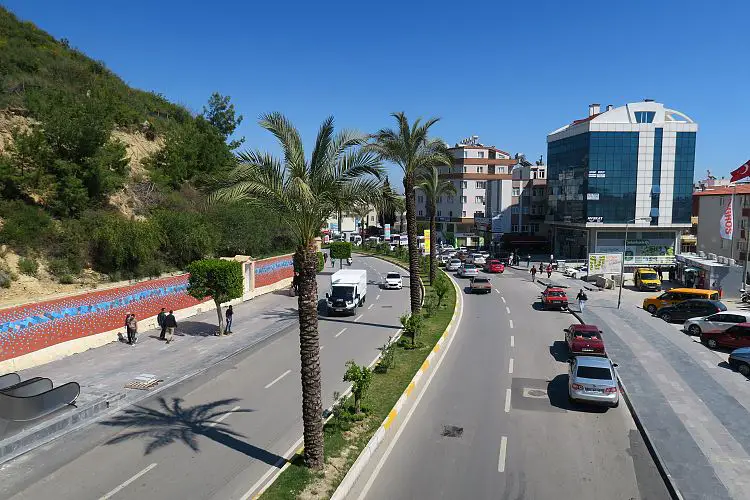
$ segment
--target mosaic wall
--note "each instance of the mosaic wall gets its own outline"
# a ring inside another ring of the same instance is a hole
[[[149,281],[120,288],[89,292],[79,295],[0,310],[0,361],[17,357],[59,343],[120,328],[124,329],[125,312],[132,312],[142,319],[156,315],[162,307],[177,310],[195,305],[201,302],[186,294],[188,274]]]
[[[293,263],[292,254],[255,261],[255,288],[259,288],[265,286],[275,283],[280,280],[293,277]]]

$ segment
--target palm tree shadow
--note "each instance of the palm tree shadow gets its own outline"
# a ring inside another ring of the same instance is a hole
[[[245,409],[221,409],[220,407],[230,405],[239,401],[236,397],[188,407],[183,407],[181,398],[174,398],[169,404],[164,397],[159,397],[159,407],[155,409],[137,405],[101,423],[106,426],[130,428],[105,443],[111,445],[134,439],[150,439],[145,448],[144,455],[148,455],[161,448],[180,441],[196,452],[200,452],[198,437],[203,436],[252,458],[273,466],[281,467],[285,461],[283,457],[252,445],[240,439],[246,437],[232,429],[221,419],[230,413],[249,413],[255,410]]]

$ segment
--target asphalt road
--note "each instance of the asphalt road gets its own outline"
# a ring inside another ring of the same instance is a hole
[[[528,273],[509,271],[492,279],[496,290],[490,295],[465,295],[463,319],[452,345],[396,441],[386,441],[352,489],[349,498],[514,499],[667,499],[668,493],[623,401],[618,409],[607,410],[569,405],[567,398],[567,353],[563,340],[563,328],[578,321],[569,313],[536,310],[541,287],[528,281]]]
[[[68,435],[3,466],[0,497],[19,499],[59,498],[64,499],[137,499],[152,498],[233,499],[248,498],[280,464],[281,459],[299,446],[302,433],[300,371],[298,331],[295,327],[248,353],[231,358],[208,371],[105,421]],[[366,304],[352,317],[320,318],[320,334],[324,408],[331,404],[334,391],[344,392],[348,385],[342,381],[345,362],[352,359],[361,364],[369,364],[378,356],[378,348],[400,329],[399,317],[408,307],[408,277],[403,290],[381,290],[377,284],[384,273],[397,268],[393,265],[371,257],[355,257],[352,268],[366,268],[370,282]],[[327,290],[321,288],[318,292],[322,298]]]

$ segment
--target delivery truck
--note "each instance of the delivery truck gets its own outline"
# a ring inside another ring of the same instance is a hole
[[[356,310],[365,303],[367,287],[367,274],[366,270],[354,269],[347,269],[338,271],[331,275],[331,283],[330,290],[326,295],[326,311],[327,315],[340,314],[347,314],[352,315],[356,314]]]

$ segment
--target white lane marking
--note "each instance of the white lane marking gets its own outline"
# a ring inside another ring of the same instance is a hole
[[[373,306],[373,304],[371,304],[368,306],[368,310],[370,310]]]
[[[509,307],[506,306],[506,313],[509,314],[510,314],[510,311]]]
[[[514,365],[514,359],[512,358],[510,358],[509,363],[509,374],[511,374],[513,373]]]
[[[511,320],[513,319],[509,320],[509,324],[511,329],[513,329],[514,325],[513,327],[513,320]]]
[[[381,295],[377,295],[376,297],[376,301],[379,300],[380,296]]]
[[[358,322],[362,317],[364,315],[360,315],[356,318],[355,318],[354,322]]]
[[[152,463],[126,481],[122,483],[114,489],[109,492],[100,498],[99,500],[106,500],[110,498],[115,495],[130,484],[157,466],[157,463]]]
[[[357,499],[363,500],[366,496],[374,481],[377,477],[383,465],[389,456],[392,450],[409,421],[416,408],[417,408],[423,396],[446,356],[456,334],[459,330],[457,326],[454,330],[454,334],[449,336],[442,356],[438,360],[409,411],[406,415],[403,422],[397,431],[388,447],[381,458]],[[460,294],[457,294],[460,301],[459,314],[457,318],[456,325],[460,325],[462,318],[464,309],[463,300]]]
[[[216,420],[212,422],[207,425],[209,427],[214,427],[225,419],[232,413],[236,411],[241,408],[240,406],[236,406],[223,415]]]
[[[498,472],[503,473],[505,470],[505,466],[507,451],[507,437],[502,435],[499,455],[498,464]]]
[[[515,344],[514,337],[512,334],[510,337],[510,346],[513,347],[514,347]]]
[[[505,296],[501,296],[501,298],[504,304],[505,304],[507,303],[505,298],[503,297]]]
[[[325,346],[321,345],[319,349],[321,352],[323,350]]]
[[[347,330],[346,326],[345,328],[344,328],[336,334],[335,333],[335,338],[339,337],[339,336]]]
[[[287,370],[281,375],[272,381],[263,388],[267,389],[269,388],[273,385],[279,381],[291,372],[291,370]]]
[[[302,445],[304,437],[300,437],[296,443],[284,454],[282,456],[274,465],[269,467],[268,471],[239,499],[242,500],[249,500],[254,492],[259,489],[270,476],[275,473],[280,474],[282,466],[288,459],[284,457],[291,457],[294,452]]]
[[[505,400],[504,411],[508,414],[510,410],[511,398],[511,390],[510,388],[506,390],[506,396]]]

